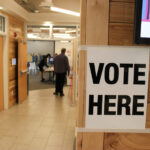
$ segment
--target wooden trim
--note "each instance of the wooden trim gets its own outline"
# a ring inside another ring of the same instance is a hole
[[[149,140],[150,138],[150,134],[139,134],[133,133],[135,134],[127,133],[105,133],[104,140],[104,149],[102,150],[149,150],[150,148],[150,144]]]
[[[79,133],[81,132],[77,133],[77,139],[76,146],[76,150],[103,150],[104,144],[103,146],[104,140],[104,133],[93,133],[95,132],[91,133]]]
[[[147,111],[146,124],[146,128],[150,128],[150,103],[148,103],[147,107]]]
[[[0,71],[1,69],[0,78],[0,111],[4,110],[4,92],[3,79],[3,38],[4,37],[0,36]]]
[[[85,113],[86,109],[85,111],[86,103],[85,105],[86,99],[86,63],[87,55],[87,51],[82,50],[81,52],[80,50],[79,57],[79,69],[80,67],[79,76],[79,89],[78,94],[79,92],[78,108],[78,115],[77,126],[80,127],[85,127]]]
[[[133,24],[134,22],[134,12],[135,4],[133,3],[129,3],[115,2],[111,2],[110,5],[110,23],[128,23]]]
[[[82,150],[103,150],[103,143],[104,137],[104,133],[83,133],[83,139],[82,146]]]
[[[76,150],[82,150],[82,146],[83,138],[83,133],[77,133],[76,147]]]
[[[73,87],[72,91],[73,89],[72,93],[71,100],[72,105],[75,105],[77,98],[76,100],[77,96],[77,83],[76,85],[77,77],[76,73],[77,69],[77,58],[78,60],[77,55],[78,50],[77,47],[77,40],[74,40],[73,43],[73,82],[72,80],[73,84],[72,89]]]
[[[109,45],[113,45],[128,46],[132,46],[133,44],[133,24],[123,23],[110,23],[109,26]]]
[[[81,0],[81,18],[80,23],[81,21],[80,27],[81,25],[80,29],[81,27],[81,32],[80,35],[81,33],[80,43],[81,45],[85,45],[86,43],[86,22],[87,10],[87,6],[86,8],[87,4],[87,0]]]
[[[109,0],[87,0],[87,8],[86,25],[86,44],[89,45],[108,45],[108,33],[109,15]]]

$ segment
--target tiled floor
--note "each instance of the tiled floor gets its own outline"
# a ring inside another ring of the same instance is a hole
[[[66,96],[62,98],[53,96],[54,89],[43,90],[35,91],[31,91],[27,101],[19,105],[17,105],[10,109],[6,111],[0,113],[0,150],[73,150],[74,137],[75,133],[75,124],[76,108],[70,105],[70,101],[68,95],[68,88],[65,88],[65,94]]]

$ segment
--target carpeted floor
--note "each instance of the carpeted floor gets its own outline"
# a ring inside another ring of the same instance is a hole
[[[40,79],[40,74],[37,70],[37,72],[31,72],[29,76],[29,90],[33,90],[46,89],[54,88],[55,87],[55,83],[51,81],[47,81],[49,80],[49,73],[44,73],[45,82],[41,82]]]

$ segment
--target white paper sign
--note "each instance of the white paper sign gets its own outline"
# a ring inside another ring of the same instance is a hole
[[[149,60],[149,48],[125,47],[87,47],[87,83],[86,106],[86,125],[85,125],[87,129],[145,129],[146,117],[147,100],[148,84]]]

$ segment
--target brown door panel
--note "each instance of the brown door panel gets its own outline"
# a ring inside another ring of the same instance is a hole
[[[27,99],[27,45],[23,40],[19,40],[18,43],[18,103],[20,103]]]

